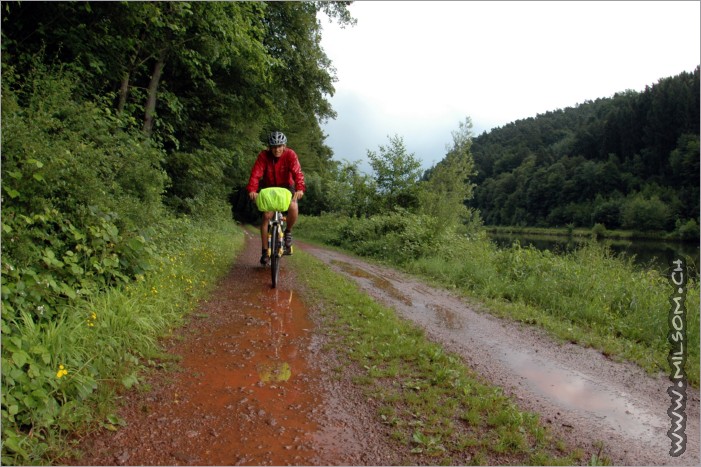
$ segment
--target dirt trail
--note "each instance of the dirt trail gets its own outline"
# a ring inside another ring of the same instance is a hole
[[[315,331],[316,314],[300,301],[294,273],[283,265],[278,289],[270,289],[270,271],[258,266],[259,247],[257,235],[247,233],[246,249],[210,297],[194,312],[192,321],[167,342],[166,351],[182,359],[173,363],[180,371],[153,371],[142,391],[131,391],[123,398],[119,415],[127,424],[115,432],[103,431],[82,440],[83,458],[62,463],[84,465],[387,465],[407,462],[400,448],[389,440],[365,395],[335,375],[335,356],[321,350],[325,338]],[[349,256],[299,243],[296,247],[316,256],[337,271],[354,279],[365,291],[425,328],[429,337],[464,357],[465,362],[493,383],[504,388],[523,409],[538,412],[559,436],[594,453],[596,441],[604,441],[605,452],[617,465],[698,465],[699,392],[689,391],[687,434],[689,438],[686,454],[679,458],[669,457],[667,380],[649,377],[633,365],[616,364],[595,351],[568,344],[555,344],[540,331],[479,314],[451,294],[428,286],[395,271],[364,262]]]
[[[169,354],[180,356],[177,372],[157,371],[148,378],[149,391],[131,391],[122,403],[119,414],[127,424],[114,433],[104,431],[83,440],[81,447],[86,456],[67,464],[97,465],[354,465],[397,462],[381,434],[372,430],[372,415],[353,390],[328,377],[332,363],[320,350],[321,340],[315,336],[312,316],[298,297],[293,274],[282,266],[279,287],[271,290],[269,269],[262,269],[258,263],[260,249],[257,237],[247,233],[247,245],[230,272],[213,293],[194,313],[192,321],[170,340],[166,348]]]
[[[597,452],[597,442],[604,442],[604,454],[617,464],[634,465],[699,465],[699,392],[689,387],[686,411],[688,419],[686,429],[688,440],[686,452],[680,457],[671,457],[669,453],[671,445],[666,433],[671,426],[667,411],[670,405],[669,380],[663,376],[651,377],[634,365],[613,362],[597,351],[572,344],[555,343],[538,329],[509,322],[475,311],[463,301],[447,292],[433,288],[388,268],[369,264],[349,256],[305,244],[304,250],[320,259],[337,271],[355,280],[364,291],[394,309],[402,316],[420,325],[430,338],[463,357],[467,364],[494,384],[500,386],[524,409],[536,412],[560,436],[574,445],[588,446],[587,452]]]

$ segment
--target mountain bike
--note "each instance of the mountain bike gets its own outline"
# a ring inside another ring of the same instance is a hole
[[[292,254],[292,245],[289,252],[285,252],[284,245],[284,237],[283,233],[286,225],[286,217],[279,211],[275,211],[271,219],[268,224],[268,255],[270,259],[272,284],[272,287],[275,288],[278,282],[280,263],[282,256],[286,254]]]
[[[283,255],[291,255],[293,251],[293,247],[286,253],[284,246],[284,237],[283,233],[286,226],[286,218],[283,214],[289,207],[291,199],[291,194],[289,190],[280,188],[266,188],[261,191],[256,201],[259,210],[267,212],[273,210],[273,215],[268,224],[267,255],[270,260],[272,284],[273,289],[277,286],[279,275],[280,261]]]

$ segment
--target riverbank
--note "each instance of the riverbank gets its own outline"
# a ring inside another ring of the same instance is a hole
[[[643,232],[635,230],[609,230],[604,227],[584,228],[577,228],[565,227],[561,228],[539,227],[505,226],[484,226],[485,230],[489,233],[500,234],[557,237],[598,238],[628,240],[652,240],[669,242],[692,243],[698,243],[699,239],[698,232],[696,238],[681,238],[674,232],[666,232],[662,231],[654,232]]]
[[[487,239],[474,238],[455,243],[456,233],[441,238],[425,219],[414,219],[410,222],[402,217],[388,215],[362,219],[339,219],[332,216],[303,217],[296,228],[300,238],[319,242],[390,264],[485,304],[492,314],[540,327],[565,342],[575,342],[583,346],[595,348],[611,358],[632,361],[653,374],[668,369],[669,344],[667,340],[670,287],[667,276],[656,271],[637,267],[629,260],[618,256],[596,242],[588,242],[581,248],[561,254],[518,246],[501,249]],[[699,285],[691,272],[686,297],[689,351],[687,373],[691,386],[699,387],[698,347]]]

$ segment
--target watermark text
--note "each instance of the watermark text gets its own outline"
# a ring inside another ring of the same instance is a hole
[[[669,272],[669,281],[672,287],[672,292],[669,298],[670,306],[668,318],[668,341],[671,345],[668,357],[670,372],[669,377],[672,385],[666,390],[671,399],[671,404],[667,412],[671,422],[671,426],[667,433],[671,441],[670,457],[678,457],[685,452],[687,443],[686,428],[687,417],[685,412],[687,397],[686,393],[687,381],[685,370],[687,355],[686,312],[686,304],[687,266],[684,258],[673,260]]]

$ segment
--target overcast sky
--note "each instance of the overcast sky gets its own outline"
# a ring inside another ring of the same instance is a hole
[[[640,91],[663,78],[694,70],[701,61],[701,3],[697,1],[584,1],[507,2],[447,1],[356,1],[348,9],[358,21],[356,26],[343,29],[322,19],[322,46],[336,69],[336,93],[330,100],[339,117],[322,126],[336,160],[362,160],[361,168],[369,172],[366,154],[388,144],[388,136],[401,135],[407,148],[428,168],[443,158],[452,138],[451,134],[468,115],[472,119],[474,136],[517,120],[568,107],[630,89]]]

